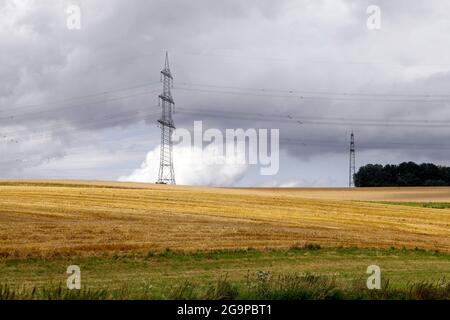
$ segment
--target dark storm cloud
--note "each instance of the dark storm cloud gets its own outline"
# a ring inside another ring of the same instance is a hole
[[[430,161],[448,158],[448,150],[437,144],[450,140],[450,130],[436,122],[450,119],[448,97],[425,97],[420,94],[443,95],[450,94],[450,49],[447,32],[450,22],[445,13],[450,9],[450,5],[442,1],[376,1],[382,11],[382,30],[370,31],[366,27],[368,1],[180,1],[105,1],[8,1],[0,1],[0,107],[0,125],[6,133],[1,149],[10,168],[26,165],[7,156],[14,138],[21,141],[20,152],[22,158],[33,158],[37,162],[64,156],[64,147],[88,143],[79,139],[79,132],[92,132],[119,125],[128,128],[143,119],[153,126],[156,118],[158,81],[165,50],[169,50],[175,81],[174,95],[179,111],[176,116],[178,127],[191,127],[193,120],[205,120],[206,126],[222,128],[251,127],[281,128],[282,148],[297,157],[306,158],[321,154],[344,153],[350,130],[357,131],[357,140],[362,150],[373,149],[399,153],[405,160],[427,153]],[[80,4],[82,11],[82,30],[71,31],[66,28],[66,8],[69,3]],[[335,93],[360,93],[354,97]],[[426,119],[432,120],[429,126],[423,125]],[[429,99],[443,100],[430,104]],[[364,93],[379,94],[367,97]],[[292,94],[289,90],[304,92]],[[255,90],[263,88],[277,91]],[[421,120],[422,126],[413,124]]]

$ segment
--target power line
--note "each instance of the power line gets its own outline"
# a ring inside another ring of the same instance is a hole
[[[59,105],[63,105],[74,101],[88,99],[119,92],[132,90],[144,87],[153,86],[151,85],[159,84],[159,80],[158,82],[147,83],[143,83],[131,86],[123,87],[120,88],[107,90],[100,92],[79,96],[70,97],[70,98],[56,100],[50,101],[43,103],[26,105],[18,106],[14,106],[14,110],[21,109],[27,109],[39,107],[44,106]],[[0,110],[0,112],[4,112],[9,110]]]
[[[147,132],[144,133],[134,134],[119,138],[115,137],[109,138],[100,142],[102,145],[113,144],[115,145],[111,147],[119,146],[126,143],[128,147],[131,141],[131,145],[141,144],[145,144],[146,147],[148,147],[148,141],[149,141],[148,137],[149,137]],[[84,149],[91,146],[87,145],[75,146],[68,144],[67,146],[70,150],[74,149],[76,150],[80,149]],[[8,152],[8,156],[15,153],[20,153],[20,149],[18,152]],[[91,136],[85,132],[86,138]],[[90,141],[93,142],[96,140],[91,138]],[[83,138],[83,133],[78,136]],[[146,139],[135,140],[138,138],[144,138]],[[150,141],[157,142],[154,139]],[[73,140],[74,142],[79,141],[77,140]],[[148,151],[148,148],[145,150]]]
[[[412,120],[400,119],[396,120],[392,119],[391,120],[362,118],[325,117],[305,117],[298,115],[293,116],[289,114],[277,114],[255,113],[235,111],[216,111],[210,110],[178,107],[178,113],[192,114],[202,116],[218,118],[228,118],[242,120],[281,121],[289,122],[304,125],[329,125],[346,126],[350,125],[371,126],[378,127],[376,126],[411,127],[436,128],[450,128],[450,121],[436,120]]]
[[[87,101],[83,103],[77,104],[66,105],[56,109],[48,109],[31,112],[23,113],[19,115],[15,115],[3,117],[0,117],[0,120],[5,120],[20,119],[25,117],[34,115],[38,114],[40,115],[43,113],[52,113],[64,109],[69,109],[79,107],[87,107],[91,105],[100,104],[106,102],[111,102],[116,101],[133,98],[150,94],[157,92],[157,90],[152,90],[150,91],[145,91],[137,93],[124,96],[114,97],[99,100],[91,101]]]
[[[309,125],[331,125],[346,126],[350,125],[357,126],[377,126],[412,127],[435,128],[449,128],[450,121],[434,121],[427,120],[423,121],[417,120],[392,120],[374,119],[331,117],[294,117],[289,115],[256,113],[231,111],[227,112],[197,109],[189,109],[179,107],[179,112],[186,114],[195,114],[204,117],[227,118],[253,121],[257,120],[266,121],[282,121],[294,124]],[[94,127],[94,125],[105,125],[109,124],[120,125],[130,120],[139,119],[144,115],[151,115],[146,112],[140,112],[140,110],[127,110],[120,113],[116,113],[105,118],[93,120],[87,120],[83,123],[84,129]],[[61,132],[66,132],[80,129],[68,127],[66,123],[62,123],[43,127],[33,128],[34,131],[38,130],[41,131],[49,130],[53,131],[62,128]],[[8,130],[8,135],[12,136],[23,133],[25,134],[30,132],[29,128],[28,129]],[[308,119],[317,119],[315,122]],[[41,136],[45,134],[37,134]]]
[[[214,94],[235,95],[240,95],[257,97],[264,98],[288,98],[301,100],[334,101],[343,101],[366,102],[375,102],[398,103],[441,103],[450,102],[450,99],[435,99],[431,100],[405,99],[380,99],[376,98],[338,97],[330,97],[312,96],[288,94],[259,94],[251,92],[235,91],[215,90],[205,89],[189,88],[175,87],[175,89],[191,92],[210,93]]]
[[[178,107],[179,113],[198,115],[202,117],[225,118],[253,121],[257,120],[264,121],[280,121],[293,124],[308,125],[360,126],[371,127],[391,127],[435,128],[448,128],[450,125],[450,121],[428,120],[416,120],[394,119],[389,120],[369,118],[355,118],[333,117],[318,117],[294,116],[286,114],[274,114],[228,111],[226,112],[200,109],[186,108]],[[132,120],[146,114],[145,112],[139,114],[139,110],[127,110],[99,120],[84,120],[84,126],[99,124],[108,124],[110,119],[114,122],[118,122],[118,125],[128,120]],[[66,123],[35,128],[34,130],[54,130],[60,127],[66,129],[67,125]],[[28,133],[29,129],[21,129],[17,130],[9,130],[8,133],[13,134]],[[131,98],[129,97],[120,97],[120,99],[125,98]],[[134,113],[137,115],[130,115]]]
[[[426,98],[441,97],[445,97],[450,98],[450,94],[431,94],[427,93],[423,94],[392,93],[378,93],[360,92],[362,93],[354,92],[349,92],[345,91],[341,92],[331,91],[315,91],[297,90],[299,89],[292,90],[263,88],[247,87],[216,85],[205,84],[195,83],[182,82],[177,84],[181,86],[194,87],[202,87],[224,89],[229,89],[249,91],[260,92],[274,92],[292,94],[310,94],[327,95],[350,96],[355,96],[370,97],[374,96],[387,97],[422,97]]]
[[[396,149],[409,150],[407,149],[430,150],[450,150],[450,144],[424,143],[416,142],[416,143],[388,141],[378,142],[364,142],[358,141],[358,150],[364,150]],[[337,148],[344,151],[347,150],[348,152],[348,141],[336,140],[323,140],[303,139],[281,138],[280,141],[305,147],[323,147],[328,149],[331,148]]]
[[[294,59],[291,57],[264,57],[253,55],[228,54],[216,53],[192,52],[177,52],[180,54],[195,56],[206,56],[215,57],[232,58],[241,60],[243,59],[257,61],[261,61],[265,63],[270,62],[278,62],[297,61],[306,63],[323,64],[335,64],[368,65],[386,65],[398,67],[450,67],[450,63],[405,63],[389,61],[377,60],[367,61],[357,60],[329,60],[323,59],[319,60],[313,59]]]
[[[156,108],[159,106],[153,106],[151,110],[156,110],[152,112],[136,110],[132,116],[129,110],[125,112],[120,113],[111,115],[108,117],[93,121],[92,120],[84,122],[82,127],[70,127],[67,123],[57,124],[52,125],[43,127],[33,128],[33,132],[30,133],[30,129],[11,130],[7,130],[2,134],[0,134],[0,137],[6,138],[22,134],[26,135],[26,139],[29,140],[33,137],[38,137],[45,136],[49,134],[57,134],[73,132],[81,130],[85,130],[98,129],[98,125],[113,125],[118,126],[122,125],[130,120],[142,120],[142,117],[153,115],[157,115]],[[17,137],[13,140],[20,142]],[[45,131],[38,133],[35,131]],[[126,117],[123,116],[130,115]],[[44,132],[49,131],[51,132]]]
[[[238,95],[247,95],[260,97],[294,98],[304,100],[356,101],[399,102],[413,102],[436,103],[449,102],[450,100],[444,99],[439,100],[433,99],[434,100],[400,99],[372,99],[350,98],[344,96],[356,97],[385,96],[407,96],[433,98],[440,97],[450,97],[450,95],[437,95],[425,94],[421,95],[391,94],[367,93],[331,92],[320,91],[314,92],[310,91],[305,93],[331,95],[343,95],[344,97],[332,97],[302,96],[292,94],[303,92],[296,90],[284,90],[257,88],[251,88],[227,86],[206,85],[200,85],[202,86],[217,88],[232,88],[242,90],[249,90],[255,92],[244,92],[213,90],[208,90],[188,88],[179,88],[180,90],[201,92]],[[104,92],[58,100],[46,103],[13,107],[15,112],[18,109],[30,109],[42,106],[59,106],[59,108],[54,108],[19,114],[15,113],[8,116],[0,117],[0,120],[8,120],[29,115],[33,115],[45,112],[52,112],[63,109],[83,106],[85,104],[95,104],[104,102],[121,100],[147,94],[155,93],[156,90],[143,92],[121,97],[115,97],[93,101],[87,101],[82,104],[63,106],[74,101],[92,98],[104,95],[108,95],[113,93],[130,90],[155,84],[154,82],[147,84],[141,84],[133,86],[123,87],[118,89],[105,91]],[[282,95],[274,95],[269,93],[274,92],[289,93]],[[3,110],[2,113],[10,111],[8,110]],[[192,84],[190,85],[201,86],[198,84]],[[260,94],[266,92],[270,94]]]

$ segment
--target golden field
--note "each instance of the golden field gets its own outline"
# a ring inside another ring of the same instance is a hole
[[[94,255],[106,252],[162,250],[168,248],[182,250],[220,249],[231,248],[282,248],[309,243],[316,243],[324,247],[352,246],[376,248],[400,247],[429,249],[450,252],[450,209],[436,209],[378,203],[379,201],[406,202],[450,202],[450,188],[328,189],[241,189],[203,188],[126,183],[73,181],[0,181],[0,257],[47,257],[72,254],[83,255]]]

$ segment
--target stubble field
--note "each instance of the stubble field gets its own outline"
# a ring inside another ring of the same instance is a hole
[[[4,257],[43,257],[67,254],[89,254],[133,250],[163,250],[167,248],[182,250],[241,248],[286,248],[295,244],[316,243],[324,247],[351,246],[376,248],[403,247],[450,251],[450,210],[385,204],[380,201],[429,201],[450,202],[450,189],[444,188],[428,189],[388,189],[369,190],[321,189],[216,189],[115,183],[56,182],[0,182],[0,255]]]
[[[450,276],[450,196],[450,188],[336,189],[229,189],[76,181],[0,181],[0,297],[2,291],[1,284],[34,288],[65,281],[65,268],[70,264],[81,264],[87,274],[86,284],[91,288],[113,287],[118,290],[124,285],[132,285],[136,297],[140,297],[142,281],[150,281],[155,286],[150,297],[167,298],[172,289],[164,289],[182,281],[191,281],[199,286],[210,284],[223,274],[238,283],[262,270],[274,273],[313,272],[342,279],[358,279],[365,276],[365,268],[372,263],[380,263],[396,287],[415,281],[435,281]]]

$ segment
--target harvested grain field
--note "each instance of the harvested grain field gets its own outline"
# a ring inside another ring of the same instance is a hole
[[[450,202],[450,188],[410,188],[349,190],[343,189],[226,189],[120,183],[73,181],[1,181],[0,186],[0,256],[5,257],[47,257],[72,254],[83,255],[94,255],[107,252],[162,250],[166,249],[189,250],[238,248],[286,248],[297,244],[316,243],[324,247],[350,246],[377,248],[401,247],[430,249],[450,252],[450,209],[437,209],[378,203],[384,201]]]

